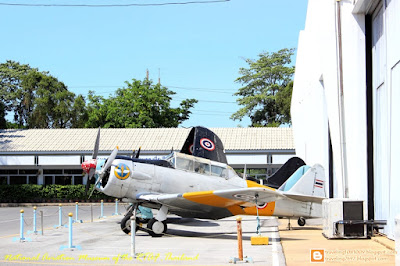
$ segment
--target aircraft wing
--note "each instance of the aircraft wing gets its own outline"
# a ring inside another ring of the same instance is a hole
[[[224,190],[204,191],[183,193],[179,194],[147,194],[138,196],[136,199],[166,205],[174,208],[185,209],[189,208],[195,211],[197,209],[193,204],[197,205],[208,206],[223,208],[227,208],[235,205],[247,207],[255,206],[256,201],[258,205],[278,200],[277,199],[286,197],[279,191],[260,187],[253,187],[249,188],[231,189]]]

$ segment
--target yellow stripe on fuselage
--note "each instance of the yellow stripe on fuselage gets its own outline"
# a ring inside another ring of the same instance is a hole
[[[190,201],[210,206],[228,209],[233,215],[245,214],[252,215],[256,215],[257,213],[256,207],[247,207],[243,208],[239,205],[242,205],[246,202],[237,200],[230,199],[218,196],[213,193],[215,191],[202,191],[200,192],[193,192],[183,193],[182,197]],[[260,216],[270,216],[273,214],[275,207],[275,202],[270,202],[263,208],[259,208],[258,211]],[[275,189],[265,186],[261,185],[255,182],[247,180],[247,187],[261,187],[273,190]]]

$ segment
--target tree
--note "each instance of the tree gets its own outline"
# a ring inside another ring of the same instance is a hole
[[[290,66],[291,61],[291,57],[294,53],[294,49],[287,49],[285,48],[273,53],[264,52],[259,55],[259,60],[245,59],[250,68],[239,68],[240,77],[234,81],[243,85],[234,95],[239,96],[237,100],[238,104],[244,106],[230,117],[234,120],[242,120],[244,116],[249,116],[252,122],[251,126],[278,126],[283,123],[290,123],[290,101],[293,84],[291,84],[294,71],[294,66]]]
[[[153,85],[151,80],[146,79],[142,81],[134,79],[130,82],[125,82],[128,87],[116,90],[115,96],[111,96],[107,99],[103,97],[94,95],[93,92],[89,93],[88,114],[88,120],[85,126],[90,127],[123,128],[143,128],[166,127],[176,127],[181,123],[189,118],[190,110],[198,100],[192,99],[187,99],[181,102],[178,108],[170,108],[171,96],[175,94],[174,92],[169,90],[159,84]]]
[[[5,120],[6,113],[10,111],[14,113],[14,121],[17,122],[18,126],[21,127],[24,125],[26,118],[26,114],[28,113],[31,106],[31,94],[29,91],[25,91],[22,85],[23,77],[27,75],[31,71],[37,71],[36,69],[32,69],[29,65],[23,65],[14,61],[8,60],[4,63],[0,64],[0,108],[3,107],[2,117],[1,119]]]
[[[47,72],[39,72],[38,69],[9,60],[6,63],[0,64],[0,125],[4,119],[6,112],[13,112],[15,124],[5,122],[7,127],[30,128],[60,128],[71,127],[73,122],[76,122],[72,118],[73,114],[77,112],[74,108],[78,108],[78,102],[82,109],[82,104],[79,98],[77,104],[75,104],[75,94],[69,91],[64,83],[52,76]],[[1,110],[4,110],[4,115]]]

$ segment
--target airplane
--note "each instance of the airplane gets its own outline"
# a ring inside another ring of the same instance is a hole
[[[130,218],[133,212],[140,206],[158,210],[157,215],[148,221],[146,230],[153,237],[161,237],[167,230],[167,214],[171,213],[185,218],[220,219],[237,215],[247,215],[289,217],[298,218],[298,224],[304,227],[307,218],[322,217],[322,200],[326,198],[325,191],[325,179],[323,166],[317,164],[312,167],[294,162],[296,170],[280,171],[292,173],[289,177],[280,178],[282,183],[277,189],[262,185],[256,182],[242,178],[228,165],[222,142],[216,134],[204,127],[193,127],[188,136],[180,152],[173,151],[163,159],[139,159],[140,150],[135,156],[117,156],[118,145],[112,152],[106,161],[97,160],[99,146],[100,128],[96,140],[92,159],[84,162],[81,169],[88,174],[88,182],[94,176],[96,180],[92,193],[95,189],[109,196],[120,198],[125,202],[133,203],[121,221],[121,229],[126,233],[130,233]]]

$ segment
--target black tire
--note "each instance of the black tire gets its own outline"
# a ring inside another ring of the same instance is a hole
[[[163,221],[161,222],[163,225],[163,230],[161,234],[155,233],[153,230],[153,226],[156,222],[159,223],[161,223],[155,219],[153,217],[147,224],[148,232],[150,236],[155,237],[161,237],[167,230],[167,225],[166,221]]]
[[[300,217],[298,220],[298,225],[300,226],[304,226],[306,224],[306,220],[304,218]]]
[[[127,214],[129,215],[124,216],[124,217],[121,221],[121,229],[124,233],[129,234],[131,231],[131,226],[130,222],[131,223],[130,219],[131,215]],[[136,232],[138,231],[139,227],[137,224],[136,228]],[[136,218],[136,222],[138,225],[139,221],[138,223],[138,218]]]

